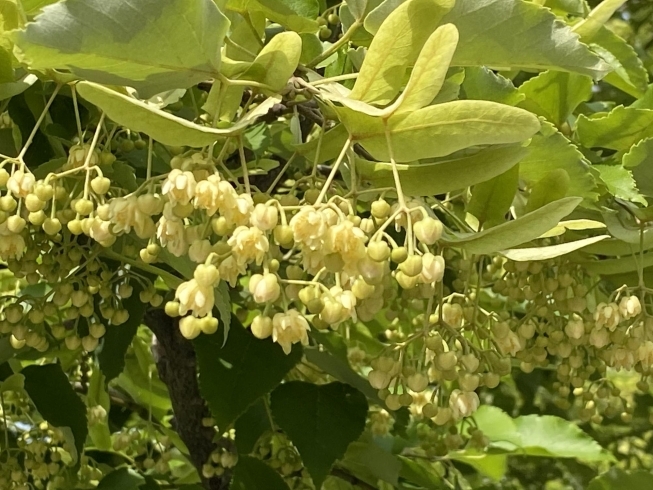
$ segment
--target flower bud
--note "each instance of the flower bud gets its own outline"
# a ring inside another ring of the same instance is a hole
[[[183,318],[179,320],[179,328],[182,335],[184,338],[191,340],[199,336],[202,331],[200,323],[198,319],[191,315]]]
[[[440,239],[443,229],[442,223],[438,220],[428,217],[427,217],[414,224],[413,229],[416,238],[421,242],[427,245],[433,245]]]
[[[455,389],[452,392],[449,399],[449,405],[452,411],[452,414],[455,419],[460,419],[472,415],[478,408],[480,404],[480,400],[475,392],[467,392]]]
[[[423,266],[422,257],[418,255],[411,255],[404,261],[399,265],[399,269],[405,274],[410,277],[417,277],[422,271]]]
[[[273,302],[277,300],[280,294],[280,287],[278,283],[277,277],[275,274],[267,273],[263,275],[259,274],[255,274],[251,276],[249,284],[249,290],[253,297],[255,302],[260,303],[264,303]]]
[[[387,242],[380,240],[371,242],[368,246],[367,251],[368,256],[373,260],[377,262],[382,262],[387,260],[390,256],[391,252]]]
[[[276,227],[278,220],[278,212],[276,206],[268,206],[264,204],[257,204],[254,209],[250,217],[250,224],[264,231],[268,231],[273,229]]]
[[[408,377],[406,381],[408,387],[413,391],[418,393],[423,391],[427,388],[428,384],[428,380],[427,376],[422,373],[415,373]]]
[[[252,321],[250,328],[254,336],[259,339],[264,339],[269,337],[272,333],[273,327],[272,323],[272,319],[266,316],[258,315]]]

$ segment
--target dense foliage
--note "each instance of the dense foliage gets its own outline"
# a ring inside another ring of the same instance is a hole
[[[653,489],[653,398],[648,380],[653,371],[653,226],[653,92],[648,73],[653,67],[653,3],[641,0],[347,0],[0,0],[0,407],[0,489],[183,489],[286,490],[493,489]]]

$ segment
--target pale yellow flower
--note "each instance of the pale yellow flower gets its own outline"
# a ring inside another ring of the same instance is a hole
[[[308,345],[308,332],[310,327],[307,321],[297,310],[291,309],[286,312],[275,314],[273,318],[273,328],[272,335],[273,341],[277,342],[282,348],[285,354],[290,354],[293,344],[300,342],[304,345]]]
[[[193,173],[188,171],[182,171],[178,169],[173,169],[169,174],[162,186],[162,194],[168,198],[172,204],[179,204],[186,205],[192,200],[195,194],[196,182]]]
[[[254,262],[259,265],[261,264],[265,255],[269,248],[269,243],[267,238],[261,230],[257,228],[244,226],[240,226],[234,230],[233,234],[228,240],[228,245],[232,247],[232,252],[234,257],[238,264],[242,265],[247,263]]]

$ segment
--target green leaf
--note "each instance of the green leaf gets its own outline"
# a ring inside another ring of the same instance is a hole
[[[439,93],[444,83],[448,68],[458,42],[458,32],[454,25],[448,24],[440,27],[427,39],[411,72],[409,80],[404,90],[392,106],[396,114],[415,111],[424,107],[431,103]]]
[[[408,162],[426,158],[445,156],[462,149],[477,145],[518,143],[526,140],[540,129],[539,120],[532,114],[522,109],[486,101],[460,100],[426,107],[411,113],[394,115],[388,119],[387,126],[396,161],[401,162]],[[337,109],[339,117],[350,133],[352,140],[362,145],[377,161],[390,161],[384,123],[380,118],[376,118],[342,107]]]
[[[441,241],[452,246],[461,247],[469,253],[480,254],[489,254],[517,246],[537,238],[548,230],[557,225],[560,220],[571,213],[583,199],[576,197],[568,197],[563,199],[550,203],[532,212],[513,220],[478,233],[464,234],[458,234],[454,236],[448,236]]]
[[[644,269],[653,266],[653,253],[645,253],[642,257],[640,254],[632,255],[628,255],[621,257],[612,259],[584,261],[578,263],[591,274],[600,275],[615,275],[638,271],[640,266]]]
[[[618,164],[616,165],[601,164],[592,166],[599,171],[600,177],[607,187],[610,193],[616,197],[635,202],[647,205],[647,200],[639,193],[631,171]]]
[[[468,99],[483,100],[491,101],[513,106],[524,100],[525,96],[514,86],[511,80],[482,66],[480,67],[474,67],[470,66],[465,68],[465,78],[463,82],[462,87]]]
[[[102,340],[102,346],[97,358],[107,383],[118,376],[123,371],[125,364],[125,354],[133,339],[142,321],[147,306],[138,298],[142,287],[137,281],[133,281],[133,292],[131,296],[123,301],[123,306],[129,313],[129,317],[127,321],[120,325],[112,325],[107,328]]]
[[[544,117],[559,127],[563,124],[581,103],[590,99],[592,94],[592,81],[590,77],[583,75],[552,71],[546,71],[530,79],[519,87],[519,91],[526,97],[518,106]]]
[[[234,470],[232,481],[229,488],[232,490],[288,490],[288,486],[280,475],[264,462],[254,457],[240,456]]]
[[[408,0],[393,11],[385,20],[374,37],[366,56],[355,84],[350,95],[351,98],[369,103],[386,104],[392,101],[401,87],[406,69],[415,62],[423,45],[437,26],[444,15],[453,5],[453,0]]]
[[[300,453],[303,462],[310,474],[316,487],[320,487],[334,462],[343,456],[349,444],[358,438],[364,429],[368,406],[364,395],[357,390],[348,385],[337,382],[321,385],[296,381],[292,381],[279,386],[271,395],[271,408],[274,419],[289,437]]]
[[[465,463],[473,467],[474,469],[498,482],[504,477],[508,467],[508,457],[504,454],[491,454],[487,452],[471,449],[467,449],[463,451],[457,451],[450,453],[451,459]]]
[[[236,318],[232,317],[232,327],[223,348],[223,335],[221,329],[216,335],[202,335],[193,341],[197,353],[200,389],[209,406],[212,415],[221,430],[225,430],[258,399],[275,388],[301,358],[301,347],[295,346],[290,354],[286,356],[278,345],[274,344],[271,339],[259,340],[243,327]]]
[[[637,187],[642,194],[653,197],[653,138],[646,138],[635,145],[622,157],[622,166],[631,171],[636,183]]]
[[[577,120],[576,130],[580,143],[589,148],[603,147],[616,150],[625,151],[641,140],[653,136],[653,110],[619,106],[608,113],[598,114],[590,118],[584,115],[580,115]]]
[[[567,195],[570,184],[570,178],[567,172],[563,169],[554,169],[547,174],[533,185],[532,189],[524,210],[527,213],[535,210],[549,203],[563,198]]]
[[[508,68],[535,71],[552,69],[583,74],[595,78],[603,78],[611,68],[578,40],[578,36],[567,26],[558,20],[551,11],[533,3],[520,0],[457,0],[455,6],[443,19],[443,23],[454,23],[459,30],[460,40],[452,64],[458,66],[478,66],[483,65],[495,68]],[[528,32],[528,36],[515,34]]]
[[[230,23],[212,0],[163,0],[159,1],[135,0],[128,2],[108,2],[101,0],[68,0],[44,8],[34,23],[28,24],[24,30],[15,32],[12,38],[20,50],[18,58],[34,70],[68,69],[76,76],[100,83],[132,86],[138,89],[144,97],[173,88],[185,88],[217,75],[220,64],[220,49]]]
[[[145,484],[145,479],[134,470],[127,468],[120,468],[109,473],[101,480],[95,490],[139,490],[140,485]]]
[[[347,0],[346,5],[348,6],[349,10],[355,19],[361,22],[365,16],[368,6],[368,0]]]
[[[634,490],[648,490],[653,487],[653,474],[648,471],[644,470],[625,471],[617,467],[612,467],[611,469],[591,480],[586,490],[619,490],[623,489]]]
[[[613,15],[627,0],[602,0],[587,16],[585,19],[574,25],[573,30],[582,37],[590,37],[597,33],[608,21]]]
[[[277,91],[282,89],[287,83],[298,65],[302,50],[302,39],[296,32],[283,32],[273,37],[268,44],[265,45],[250,66],[240,78],[246,80],[252,80],[269,86],[272,91]]]
[[[339,464],[353,473],[358,476],[367,476],[370,480],[375,481],[382,480],[396,487],[398,484],[398,479],[401,468],[401,462],[392,454],[372,442],[364,442],[356,441],[349,444],[345,454]]]
[[[400,476],[407,481],[417,484],[426,489],[431,490],[437,490],[447,488],[444,484],[442,478],[438,475],[437,471],[432,464],[424,460],[413,460],[403,456],[397,456],[402,465]]]
[[[611,237],[608,235],[601,235],[570,242],[556,245],[530,248],[522,248],[506,250],[499,252],[508,259],[515,261],[539,261],[546,260],[567,254]]]
[[[228,129],[216,129],[196,124],[161,110],[140,100],[128,96],[100,85],[89,82],[79,82],[76,87],[79,94],[86,100],[102,109],[110,119],[135,131],[147,134],[157,141],[170,146],[180,146],[201,147],[209,145],[221,137],[239,134],[259,117],[265,115],[274,104],[280,101],[280,97],[270,97],[256,107]]]
[[[566,196],[580,196],[589,201],[596,201],[599,195],[596,189],[596,181],[590,170],[590,166],[580,151],[550,123],[543,121],[540,132],[533,136],[528,147],[529,153],[520,163],[520,177],[527,185],[533,185],[553,170],[562,169],[570,176],[570,182]]]
[[[501,174],[487,181],[475,185],[472,191],[472,197],[468,205],[467,211],[476,217],[480,223],[485,223],[489,226],[503,222],[512,202],[518,187],[519,175],[519,166],[515,165]]]
[[[448,159],[432,163],[406,164],[398,164],[397,166],[404,193],[411,196],[430,196],[444,193],[488,181],[516,166],[518,162],[526,157],[528,153],[528,149],[515,145],[490,147],[479,151],[471,155]],[[394,185],[391,163],[373,162],[356,157],[356,168],[359,175],[377,187],[388,187]]]
[[[88,391],[86,397],[86,404],[88,408],[101,406],[108,415],[110,408],[110,399],[105,387],[106,382],[105,377],[99,367],[95,366],[89,380]],[[111,433],[108,423],[108,416],[103,420],[98,420],[93,425],[89,424],[89,434],[93,443],[98,449],[106,451],[110,450],[112,446]]]
[[[248,13],[248,11],[257,11],[261,12],[269,19],[293,31],[300,33],[309,33],[317,31],[318,25],[314,19],[317,15],[317,11],[315,8],[318,2],[285,1],[281,2],[277,0],[229,0],[226,8],[238,11],[242,13]],[[305,15],[310,14],[311,19]],[[309,5],[313,3],[313,8]],[[310,6],[307,10],[306,5]]]
[[[118,386],[125,391],[138,403],[149,408],[155,416],[160,417],[165,416],[171,408],[171,403],[167,387],[151,368],[154,364],[150,344],[140,337],[136,335],[132,342],[132,347],[125,357],[125,367],[116,380]]]
[[[533,415],[521,416],[514,419],[497,407],[487,406],[482,406],[473,416],[479,428],[490,441],[490,447],[525,455],[564,458],[575,458],[584,462],[612,461],[615,457],[602,447],[573,422],[557,417],[547,415],[543,416]]]
[[[248,454],[252,452],[261,436],[266,432],[272,430],[264,401],[261,397],[253,404],[235,421],[235,431],[236,435],[235,442],[239,454]]]
[[[53,3],[55,3],[60,0],[21,0],[21,4],[26,15],[33,16],[40,12],[42,8]]]
[[[25,388],[36,408],[43,418],[55,427],[62,428],[69,428],[74,439],[74,445],[76,452],[72,458],[77,461],[83,450],[88,431],[85,405],[73,389],[66,375],[58,364],[47,364],[45,365],[32,365],[23,369],[21,373],[25,378],[24,384]]]
[[[0,394],[7,391],[22,392],[24,389],[24,383],[25,377],[20,373],[14,373],[9,376],[0,383]]]
[[[592,49],[603,58],[613,69],[603,80],[635,97],[641,97],[646,90],[648,82],[648,73],[641,59],[635,50],[630,44],[606,27],[602,27],[599,31],[588,40],[581,38],[585,42],[591,43]]]
[[[307,159],[311,163],[315,162],[319,164],[336,158],[342,150],[347,140],[348,136],[347,130],[344,125],[340,124],[324,133],[320,147],[320,152],[316,161],[316,155],[319,142],[319,137],[315,137],[311,141],[301,144],[295,146],[296,151]]]
[[[312,332],[311,336],[317,340],[325,349],[307,348],[303,351],[307,361],[313,364],[332,377],[355,388],[365,395],[369,400],[379,404],[383,403],[378,397],[377,390],[371,387],[368,380],[360,375],[352,369],[345,355],[341,355],[343,346],[346,354],[346,346],[343,345],[341,339],[337,337],[319,332]]]

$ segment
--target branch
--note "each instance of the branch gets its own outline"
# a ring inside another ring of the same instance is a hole
[[[162,309],[147,311],[143,322],[152,330],[158,342],[152,348],[161,380],[167,385],[171,399],[176,430],[188,448],[191,461],[199,472],[205,490],[226,490],[229,486],[231,474],[227,471],[222,476],[205,479],[202,475],[202,465],[207,462],[216,445],[213,441],[214,435],[213,428],[203,426],[202,419],[210,415],[203,399],[200,395],[196,371],[196,357],[192,344],[181,336],[176,320],[168,317]]]

